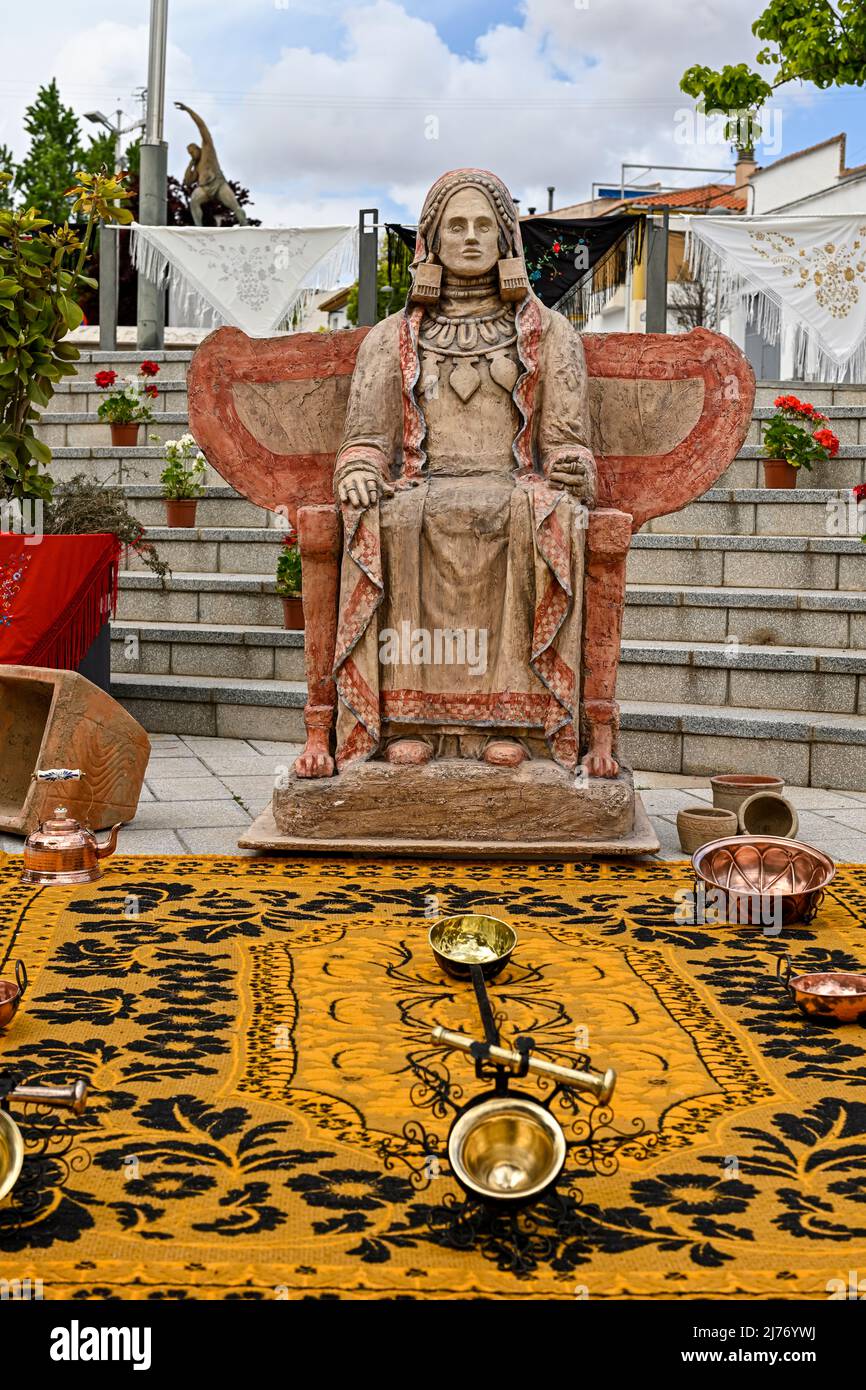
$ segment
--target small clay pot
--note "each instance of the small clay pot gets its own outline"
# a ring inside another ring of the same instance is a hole
[[[196,522],[197,498],[183,498],[181,499],[165,499],[167,522],[169,528],[193,528]]]
[[[713,841],[737,834],[737,815],[732,811],[704,806],[696,806],[680,810],[677,815],[677,826],[681,847],[685,853],[690,856],[703,845]]]
[[[710,778],[714,806],[718,808],[738,812],[742,802],[758,791],[771,791],[781,795],[784,787],[784,780],[775,776],[752,774],[722,774]]]
[[[111,442],[113,446],[128,447],[133,447],[137,446],[140,425],[133,423],[110,423]]]
[[[304,617],[302,596],[283,596],[284,624],[285,629],[291,631],[304,630]]]
[[[758,791],[743,801],[739,808],[738,819],[740,833],[751,836],[769,836],[794,839],[797,834],[799,823],[797,812],[792,803],[778,793],[767,791]]]
[[[783,459],[764,459],[764,484],[767,489],[796,489],[798,469]]]

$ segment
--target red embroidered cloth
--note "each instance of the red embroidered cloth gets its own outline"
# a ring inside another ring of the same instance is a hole
[[[44,536],[29,544],[26,537],[3,532],[0,536],[0,664],[22,664],[57,669],[76,669],[116,605],[120,547],[116,535],[102,533],[78,536]]]

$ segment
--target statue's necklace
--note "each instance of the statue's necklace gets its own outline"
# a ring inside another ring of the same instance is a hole
[[[474,364],[482,356],[487,359],[491,378],[510,394],[518,378],[519,368],[508,348],[513,348],[517,338],[513,310],[504,308],[487,315],[448,316],[441,314],[425,314],[419,333],[422,371],[422,391],[429,396],[438,384],[440,364],[444,357],[455,359],[455,366],[447,379],[460,399],[466,404],[481,384],[481,377]]]

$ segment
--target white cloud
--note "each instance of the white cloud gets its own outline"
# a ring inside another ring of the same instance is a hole
[[[286,47],[250,92],[243,107],[221,115],[223,163],[255,191],[278,188],[280,179],[317,193],[331,186],[362,196],[366,190],[384,190],[407,214],[415,211],[426,187],[444,168],[477,163],[499,171],[525,206],[546,206],[546,184],[556,184],[558,203],[587,197],[592,180],[618,179],[621,161],[730,165],[728,148],[675,145],[675,111],[692,104],[677,88],[682,71],[693,61],[742,61],[754,0],[730,0],[723,12],[700,9],[676,0],[590,0],[586,11],[558,0],[527,0],[524,24],[499,24],[479,39],[472,59],[450,52],[432,22],[410,16],[393,0],[344,10],[345,40],[337,57]]]
[[[525,0],[522,21],[497,24],[480,37],[470,57],[450,51],[432,20],[410,16],[396,0],[350,3],[339,0],[294,0],[275,18],[274,4],[239,7],[239,0],[172,0],[166,127],[171,172],[181,174],[194,128],[170,103],[181,96],[209,122],[225,172],[251,189],[254,214],[271,223],[355,222],[358,206],[376,203],[389,215],[414,216],[427,185],[447,167],[476,163],[501,173],[523,205],[546,206],[546,184],[555,184],[559,205],[587,197],[593,180],[618,180],[621,161],[728,166],[731,158],[726,146],[684,146],[675,142],[675,112],[692,104],[678,89],[679,77],[689,64],[737,62],[753,55],[754,0],[696,5],[690,0],[588,0],[585,10],[571,0]],[[21,113],[39,84],[26,76],[37,68],[42,82],[56,73],[62,95],[80,113],[95,106],[110,112],[119,98],[128,114],[137,115],[130,92],[146,80],[147,32],[141,0],[114,0],[111,18],[82,27],[80,7],[43,0],[6,17],[7,62],[0,86],[0,137],[22,153]],[[333,20],[331,52],[315,51],[289,39],[317,9]],[[821,99],[808,89],[784,96],[783,110]]]

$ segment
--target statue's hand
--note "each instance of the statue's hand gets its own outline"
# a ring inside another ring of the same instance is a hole
[[[594,461],[588,456],[558,461],[552,468],[549,477],[551,482],[565,488],[579,500],[590,506],[594,506],[597,494],[597,475]]]
[[[361,468],[348,472],[338,484],[338,495],[341,502],[365,509],[376,504],[381,496],[393,493],[393,489],[376,470]]]

